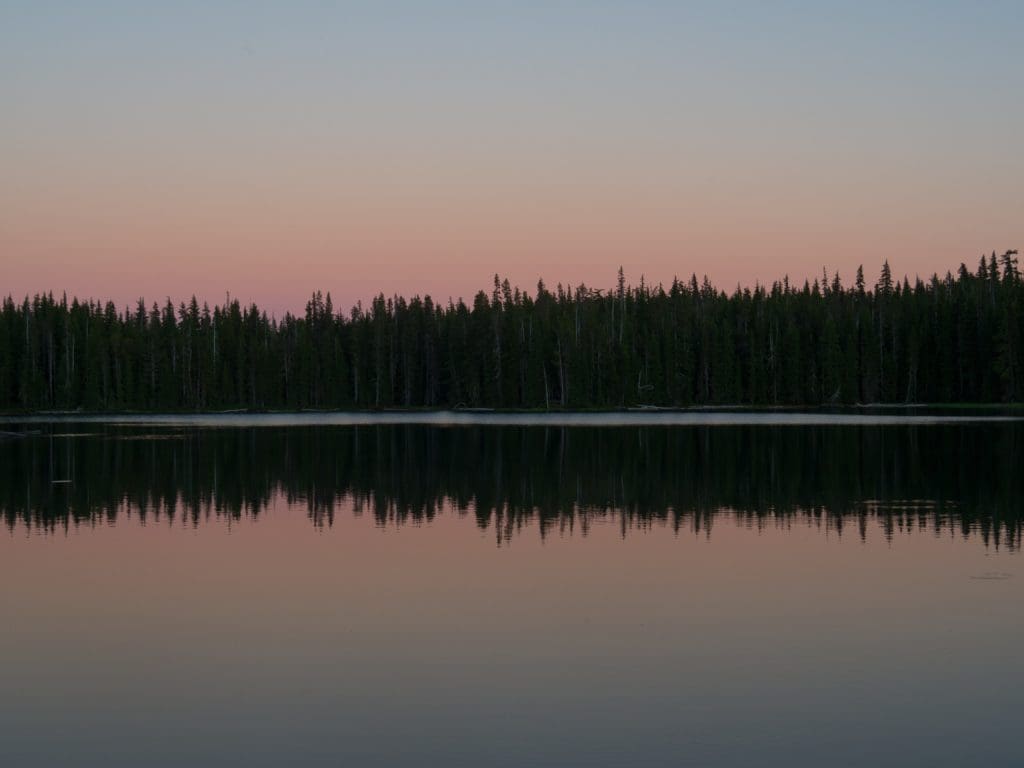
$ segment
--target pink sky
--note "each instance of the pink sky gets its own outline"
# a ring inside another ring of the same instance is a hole
[[[947,179],[948,169],[889,169],[887,175],[836,160],[814,167],[813,158],[802,158],[786,172],[774,162],[718,168],[715,157],[696,158],[687,175],[679,158],[657,157],[641,150],[595,170],[587,164],[588,152],[564,159],[569,166],[550,170],[535,156],[506,157],[479,168],[452,151],[450,163],[426,177],[416,167],[344,169],[344,162],[326,163],[313,152],[257,164],[256,150],[236,153],[219,167],[136,168],[134,153],[118,152],[103,173],[71,155],[64,166],[34,176],[26,168],[0,207],[0,247],[5,265],[2,291],[17,296],[46,290],[132,302],[139,296],[221,300],[226,292],[278,312],[300,311],[312,290],[331,291],[337,305],[345,306],[379,292],[470,297],[498,272],[531,291],[537,280],[610,286],[620,264],[631,281],[665,282],[695,272],[726,288],[782,277],[801,279],[836,269],[849,281],[860,263],[871,281],[886,258],[897,275],[953,271],[962,260],[973,266],[982,253],[1018,245],[1024,194],[1003,181],[1001,196]]]
[[[739,16],[717,8],[535,6],[497,15],[441,2],[428,13],[409,7],[401,14],[310,6],[291,13],[270,9],[245,15],[215,5],[183,3],[151,14],[100,5],[42,13],[32,6],[0,12],[0,168],[0,293],[19,297],[44,290],[113,300],[222,299],[226,292],[279,314],[300,311],[313,290],[329,291],[340,308],[381,292],[469,298],[498,272],[531,292],[538,281],[610,286],[621,264],[632,283],[706,274],[719,286],[819,276],[824,265],[850,281],[859,263],[873,282],[884,259],[898,276],[944,272],[989,252],[1024,246],[1024,100],[1024,63],[1017,17],[994,8],[966,14],[954,7],[934,8],[927,18],[873,3],[819,14],[751,6]]]

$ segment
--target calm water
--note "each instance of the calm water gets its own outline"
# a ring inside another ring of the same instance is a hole
[[[906,416],[805,417],[792,414],[628,415],[551,420],[448,414],[405,424],[344,417],[238,417],[3,423],[0,430],[35,433],[0,443],[0,765],[740,766],[759,765],[1022,765],[1024,752],[1018,725],[1024,706],[1024,569],[1020,552],[1024,507],[1024,423]]]

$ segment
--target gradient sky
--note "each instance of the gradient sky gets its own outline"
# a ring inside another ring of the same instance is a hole
[[[897,275],[946,271],[990,251],[1024,246],[1024,2],[711,3],[566,1],[524,2],[63,2],[0,0],[0,294],[49,290],[132,302],[139,296],[222,300],[226,292],[276,311],[301,310],[311,290],[328,290],[342,307],[380,291],[469,297],[499,272],[531,290],[536,281],[611,285],[621,263],[632,281],[660,282],[696,271],[725,287],[837,269],[849,280],[861,262],[872,281],[885,258]]]

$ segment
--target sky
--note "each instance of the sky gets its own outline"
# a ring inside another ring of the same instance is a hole
[[[886,259],[897,276],[946,272],[985,253],[1024,246],[1024,2],[686,2],[547,0],[543,2],[174,2],[0,0],[0,294],[19,297],[45,290],[117,301],[236,297],[274,312],[301,311],[311,291],[327,291],[342,308],[381,292],[469,298],[498,274],[531,291],[537,282],[610,286],[621,264],[630,282],[666,283],[696,273],[727,289],[788,276],[798,281],[836,270],[850,283],[859,263],[872,281]]]

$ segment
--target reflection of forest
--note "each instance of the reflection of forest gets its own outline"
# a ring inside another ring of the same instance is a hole
[[[1004,423],[881,427],[820,426],[782,427],[746,426],[613,428],[368,426],[219,429],[162,429],[103,426],[55,426],[39,435],[0,441],[0,512],[11,530],[21,525],[49,531],[84,522],[115,519],[126,510],[142,519],[183,519],[195,524],[207,518],[261,515],[275,493],[307,505],[313,524],[330,526],[336,513],[352,505],[388,525],[428,519],[451,507],[507,540],[526,523],[538,524],[542,533],[555,529],[582,531],[595,519],[615,519],[627,530],[660,521],[674,528],[708,529],[720,514],[758,525],[796,519],[818,521],[836,530],[855,529],[863,536],[869,520],[878,520],[887,532],[917,528],[982,536],[986,543],[1016,548],[1020,540],[1024,475],[1020,471],[1024,426]]]

